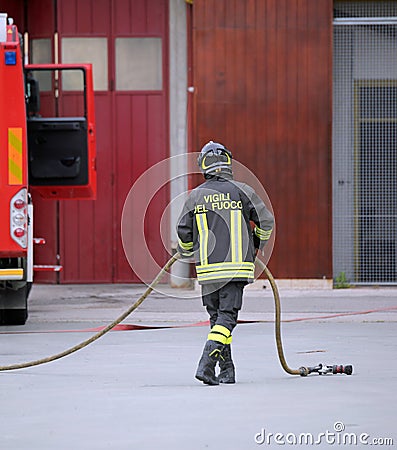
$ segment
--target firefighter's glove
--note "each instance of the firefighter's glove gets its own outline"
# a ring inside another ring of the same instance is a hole
[[[253,240],[255,249],[257,250],[260,249],[261,245],[261,241],[259,237],[256,235],[254,230],[253,229],[252,234]]]

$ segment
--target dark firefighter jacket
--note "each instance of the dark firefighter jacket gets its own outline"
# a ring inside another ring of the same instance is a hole
[[[213,177],[194,189],[187,198],[177,225],[178,243],[180,249],[185,253],[194,252],[198,282],[204,284],[215,282],[239,281],[254,282],[254,271],[255,249],[261,249],[271,236],[274,220],[272,215],[263,202],[251,187],[246,184],[221,177]],[[252,231],[250,220],[256,225]]]

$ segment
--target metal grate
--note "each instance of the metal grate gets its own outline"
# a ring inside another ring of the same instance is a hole
[[[334,280],[345,280],[352,284],[397,284],[397,1],[334,1],[333,125],[333,252]]]

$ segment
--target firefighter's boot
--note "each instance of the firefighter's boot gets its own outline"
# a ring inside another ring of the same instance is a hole
[[[199,380],[206,384],[211,385],[218,385],[219,382],[215,374],[215,367],[220,358],[221,353],[223,348],[223,344],[215,341],[208,340],[204,348],[203,353],[199,362],[195,377]]]
[[[231,344],[226,344],[223,349],[219,359],[219,363],[220,371],[218,378],[219,383],[230,384],[235,383],[235,367],[232,359],[231,348]]]
[[[230,332],[227,328],[220,325],[214,325],[211,330],[208,336],[208,339],[205,345],[202,356],[199,362],[195,377],[204,383],[210,385],[218,385],[219,383],[215,373],[215,367],[220,358],[223,349],[230,334]]]

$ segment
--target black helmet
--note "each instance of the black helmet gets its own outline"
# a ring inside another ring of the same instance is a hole
[[[218,172],[226,173],[232,175],[232,155],[230,151],[222,144],[211,141],[204,145],[198,157],[198,164],[200,168],[204,175],[214,175]]]

